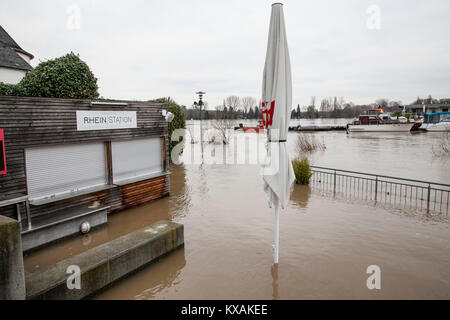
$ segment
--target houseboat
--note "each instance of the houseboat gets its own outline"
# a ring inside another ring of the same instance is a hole
[[[439,112],[429,113],[425,114],[424,120],[421,129],[428,131],[442,131],[440,132],[450,131],[450,112],[446,111],[448,112]]]
[[[401,116],[399,117],[392,117],[388,114],[383,113],[383,109],[369,109],[366,114],[361,114],[358,118],[353,120],[351,123],[347,124],[347,132],[408,132],[419,127],[420,123],[413,122],[409,121],[406,117]]]

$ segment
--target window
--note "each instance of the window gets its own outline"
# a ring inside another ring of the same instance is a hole
[[[92,188],[107,185],[107,177],[105,143],[101,142],[98,143],[93,143],[75,144],[59,146],[50,146],[26,149],[25,152],[28,193],[30,200],[37,200],[75,193]]]
[[[156,175],[164,171],[163,156],[163,144],[161,137],[154,137],[152,138],[137,139],[124,141],[114,141],[111,143],[112,161],[113,183],[118,184],[129,182],[144,180]]]

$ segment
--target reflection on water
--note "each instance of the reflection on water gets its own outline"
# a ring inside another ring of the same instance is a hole
[[[295,203],[298,207],[303,208],[307,208],[309,198],[311,194],[311,190],[310,186],[306,185],[296,185],[291,194],[291,202]]]
[[[273,264],[271,267],[271,273],[273,281],[272,282],[273,291],[272,295],[272,299],[276,300],[279,299],[278,286],[278,264]]]
[[[141,300],[147,300],[153,298],[155,294],[173,286],[178,284],[182,279],[178,278],[181,272],[186,263],[184,252],[184,248],[181,248],[170,254],[168,258],[169,262],[163,267],[156,262],[149,268],[143,271],[138,277],[134,278],[138,287],[139,294],[135,296],[136,299]],[[141,279],[145,281],[140,281]]]
[[[273,210],[268,207],[263,188],[260,166],[248,164],[171,165],[170,196],[137,208],[110,215],[107,227],[91,232],[88,237],[79,237],[65,241],[27,256],[25,262],[27,271],[33,271],[162,219],[170,219],[184,224],[185,246],[98,294],[96,299],[399,299],[450,299],[450,225],[392,213],[384,208],[376,207],[363,202],[351,201],[325,196],[307,186],[295,185],[289,206],[280,214],[280,264],[273,267],[272,249],[273,233]],[[344,133],[320,133],[327,145],[326,151],[312,155],[316,164],[365,171],[380,170],[390,175],[413,176],[427,175],[436,180],[449,180],[449,172],[442,161],[429,161],[429,154],[411,157],[411,150],[418,152],[417,143],[427,142],[424,135],[413,136],[418,141],[401,136],[388,135],[388,139],[374,139],[355,138]],[[382,275],[381,290],[368,290],[366,268],[374,264],[380,266]],[[237,151],[229,147],[222,149],[232,156]],[[392,152],[396,148],[403,148],[401,152]],[[423,165],[422,172],[415,167]]]
[[[174,165],[170,167],[171,172],[170,179],[170,195],[168,200],[170,204],[168,207],[169,212],[168,213],[172,221],[185,216],[186,216],[190,210],[191,206],[191,186],[186,179],[185,170],[184,166],[180,165]]]
[[[184,248],[182,247],[164,257],[166,263],[162,264],[158,260],[152,263],[141,271],[126,280],[129,286],[133,287],[134,296],[130,296],[129,298],[137,300],[147,300],[152,299],[159,293],[169,289],[173,286],[177,286],[182,280],[181,273],[186,264]],[[107,290],[112,299],[120,299],[122,294],[120,286],[113,286]]]

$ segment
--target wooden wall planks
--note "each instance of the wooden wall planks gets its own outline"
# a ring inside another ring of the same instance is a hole
[[[163,151],[164,167],[168,169],[168,151],[165,147],[168,143],[168,125],[160,111],[167,108],[166,104],[148,102],[116,100],[104,100],[108,102],[124,102],[129,106],[91,106],[91,100],[58,99],[48,98],[0,96],[0,128],[4,129],[6,156],[6,160],[8,171],[7,175],[0,175],[0,197],[20,193],[27,194],[26,172],[25,165],[25,148],[52,145],[101,141],[105,142],[143,137],[162,136],[165,140]],[[59,211],[83,204],[89,204],[95,201],[111,206],[111,212],[142,204],[151,200],[159,198],[169,194],[169,176],[163,176],[120,187],[116,186],[110,189],[48,204],[39,206],[31,206],[31,216],[37,216],[48,214],[54,214]],[[77,131],[76,116],[76,110],[96,110],[137,111],[137,128],[131,129],[101,130],[91,131]],[[0,208],[0,214],[15,217],[15,206]]]

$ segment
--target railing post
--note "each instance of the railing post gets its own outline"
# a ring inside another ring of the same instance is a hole
[[[378,182],[378,176],[376,176],[375,183],[375,201],[377,201],[377,196]]]
[[[401,202],[402,192],[402,185],[405,185],[405,206],[408,196],[408,186],[410,190],[409,197],[411,207],[414,199],[415,201],[415,205],[418,206],[419,197],[418,190],[421,189],[420,202],[420,208],[423,209],[423,201],[425,201],[424,189],[427,189],[426,210],[430,211],[431,195],[431,186],[433,183],[435,191],[433,211],[436,209],[436,204],[438,199],[437,192],[441,192],[441,202],[440,206],[447,204],[447,213],[450,206],[450,184],[420,180],[395,177],[375,174],[367,174],[362,172],[338,169],[334,168],[315,166],[310,166],[318,171],[313,172],[319,177],[315,177],[316,183],[321,183],[324,188],[329,184],[328,176],[333,173],[333,186],[334,194],[339,186],[337,186],[337,171],[341,171],[341,176],[344,180],[339,182],[343,192],[352,191],[352,181],[357,178],[352,174],[361,175],[367,175],[371,178],[365,178],[371,181],[375,181],[374,196],[374,201],[378,202],[378,185],[380,182],[380,201],[383,201],[383,181],[386,186],[384,192],[387,198],[387,183],[389,183],[391,188],[390,193],[392,192],[392,183],[395,184],[394,195],[394,202],[396,202],[397,182],[393,183],[392,180],[405,182],[406,181],[410,182],[410,184],[406,184],[400,183],[400,193],[399,197]],[[447,192],[447,200],[443,199],[443,194]],[[379,178],[390,179],[391,181],[384,180]],[[415,189],[415,194],[413,195],[413,189]],[[326,178],[326,184],[324,180],[321,179]],[[354,183],[353,188],[357,187]],[[441,191],[440,186],[444,187]],[[319,171],[323,169],[328,171]],[[389,198],[392,199],[392,193]],[[371,188],[370,192],[372,192],[372,183]]]
[[[334,170],[334,195],[336,192],[336,170]]]

